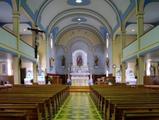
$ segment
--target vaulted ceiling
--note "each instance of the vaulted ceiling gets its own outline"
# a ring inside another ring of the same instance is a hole
[[[55,31],[52,29],[56,28],[59,31],[68,26],[73,26],[77,24],[84,24],[93,28],[94,28],[102,33],[103,31],[106,32],[112,33],[120,26],[122,18],[123,19],[127,16],[130,11],[134,8],[135,4],[134,0],[83,0],[38,0],[38,4],[36,0],[28,0],[22,3],[25,10],[36,20],[37,24],[41,26],[44,29],[49,31],[50,32]]]
[[[135,0],[21,0],[21,4],[22,8],[33,21],[38,25],[40,29],[45,30],[48,34],[53,33],[54,37],[56,36],[63,31],[68,31],[66,30],[71,28],[71,27],[75,29],[76,27],[74,26],[86,26],[83,28],[87,28],[92,30],[98,33],[99,33],[104,39],[107,32],[111,34],[113,37],[113,35],[117,30],[120,26],[122,21],[129,17],[128,21],[127,22],[127,33],[130,34],[135,34],[137,33],[131,30],[136,27],[135,4]],[[150,29],[151,28],[159,22],[159,16],[156,16],[155,12],[159,10],[159,0],[145,0],[145,7],[144,11],[145,15],[144,14],[145,22],[145,31]],[[5,24],[11,24],[12,22],[12,8],[13,6],[11,0],[4,0],[0,1],[0,22],[1,26]],[[25,24],[31,25],[29,21],[28,17],[21,12],[21,21],[22,31],[25,27],[29,27]],[[131,12],[132,16],[128,16]],[[7,25],[10,26],[11,28],[11,25]]]

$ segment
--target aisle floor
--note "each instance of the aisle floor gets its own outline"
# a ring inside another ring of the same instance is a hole
[[[55,120],[102,120],[100,115],[96,108],[96,107],[93,102],[91,98],[90,97],[89,93],[81,93],[75,92],[77,93],[70,93],[70,95],[65,102],[57,114],[55,118]]]

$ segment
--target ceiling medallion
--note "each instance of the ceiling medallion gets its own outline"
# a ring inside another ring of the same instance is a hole
[[[72,18],[72,22],[78,22],[76,23],[86,22],[88,20],[86,18],[80,16]]]
[[[67,3],[72,6],[85,6],[90,4],[90,0],[67,0]]]

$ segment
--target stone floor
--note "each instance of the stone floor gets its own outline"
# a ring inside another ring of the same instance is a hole
[[[81,93],[77,92],[75,93],[70,93],[70,95],[67,99],[64,104],[59,111],[56,116],[54,120],[102,120],[99,113],[98,112],[91,98],[90,97],[89,93],[83,93],[85,92]]]

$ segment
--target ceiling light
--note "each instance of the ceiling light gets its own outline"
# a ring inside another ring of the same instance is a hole
[[[82,0],[76,0],[76,3],[82,3]]]
[[[26,29],[23,30],[26,31]]]
[[[81,19],[79,18],[76,20],[81,21]]]
[[[135,32],[135,29],[131,29],[132,32]]]

